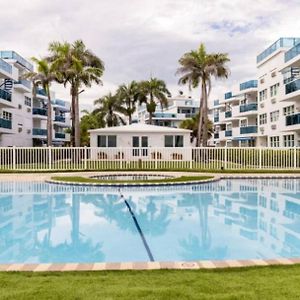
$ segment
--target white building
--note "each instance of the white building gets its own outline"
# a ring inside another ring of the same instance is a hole
[[[46,140],[47,131],[46,127],[47,113],[47,109],[46,105],[47,99],[43,90],[39,90],[36,99],[32,99],[32,89],[30,81],[22,79],[25,72],[33,71],[33,65],[14,51],[0,51],[0,146],[28,146],[43,145]],[[70,106],[67,102],[60,100],[56,100],[54,93],[52,93],[53,105],[53,144],[56,145],[62,144],[70,140],[69,135],[64,133],[64,129],[70,126],[70,121],[66,115],[70,110]]]
[[[188,160],[190,157],[190,151],[185,151],[185,148],[191,147],[190,137],[191,131],[186,129],[174,128],[138,123],[134,123],[130,125],[102,128],[89,130],[90,136],[90,146],[101,148],[98,152],[94,152],[93,158],[113,159],[140,158],[156,158],[166,160]],[[152,147],[154,151],[150,151]]]
[[[199,101],[196,101],[190,97],[188,97],[181,95],[176,96],[168,98],[168,107],[162,110],[160,104],[157,104],[156,110],[154,114],[152,119],[153,121],[153,125],[172,127],[178,128],[183,120],[190,118],[196,115],[199,111]],[[139,107],[138,114],[138,122],[149,124],[149,114],[146,109],[146,105],[144,104]]]
[[[225,94],[221,101],[214,103],[216,104],[211,110],[214,114],[215,134],[213,143],[218,146],[252,146],[287,147],[300,146],[300,95],[299,91],[300,61],[300,38],[281,38],[257,56],[257,91],[254,85],[251,91],[242,90],[247,93],[245,97],[233,89],[232,93]],[[232,111],[232,118],[227,112],[227,118],[222,115],[223,111]],[[243,97],[247,99],[246,104],[242,99]]]

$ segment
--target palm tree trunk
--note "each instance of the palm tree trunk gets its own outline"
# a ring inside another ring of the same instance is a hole
[[[207,147],[208,135],[207,125],[208,117],[208,106],[207,101],[208,103],[207,94],[206,85],[204,88],[203,106],[202,106],[203,124],[202,139],[202,143],[204,147]]]
[[[79,105],[79,98],[78,91],[77,91],[75,99],[75,111],[74,115],[75,125],[75,147],[80,147],[80,128]]]
[[[129,121],[129,125],[132,124],[132,118],[131,114],[132,113],[128,114]]]
[[[52,108],[51,97],[50,93],[49,86],[45,86],[44,89],[47,93],[48,100],[47,107],[47,145],[48,147],[52,146]]]
[[[75,144],[75,101],[76,103],[75,98],[76,96],[73,87],[71,87],[71,118],[72,122],[71,127],[71,144],[74,148]]]
[[[198,130],[197,134],[196,147],[200,147],[202,140],[203,122],[203,113],[204,95],[205,91],[203,90],[207,90],[205,88],[205,81],[202,81],[201,88],[201,93],[200,102],[199,113]]]

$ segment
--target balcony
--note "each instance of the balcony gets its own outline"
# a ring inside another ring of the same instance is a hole
[[[232,116],[232,111],[226,111],[225,114],[225,118],[231,118]]]
[[[297,44],[292,48],[285,53],[285,62],[287,62],[295,57],[300,54],[300,43]]]
[[[47,136],[47,131],[46,129],[34,128],[32,130],[32,134],[35,136]]]
[[[240,91],[251,88],[257,88],[257,80],[251,80],[240,84]]]
[[[215,116],[214,118],[214,122],[219,122],[219,116]]]
[[[12,129],[12,121],[10,120],[5,119],[1,118],[0,119],[0,127],[3,128],[8,129]]]
[[[240,113],[251,111],[257,111],[257,103],[248,103],[250,104],[242,105],[240,107]]]
[[[298,91],[300,88],[300,79],[298,79],[296,80],[291,82],[285,85],[285,94],[289,94],[293,92]]]
[[[257,126],[255,125],[250,125],[252,126],[241,127],[240,130],[240,134],[246,134],[257,133]]]
[[[12,66],[6,62],[4,60],[0,59],[0,68],[3,72],[4,71],[9,74],[12,74]]]
[[[65,123],[65,121],[66,121],[64,116],[56,115],[55,116],[54,121],[56,122],[60,122]]]
[[[229,92],[225,93],[224,98],[226,99],[224,100],[232,98],[232,92]]]
[[[0,58],[5,59],[9,59],[14,60],[20,65],[24,67],[30,71],[33,71],[33,65],[26,60],[18,54],[16,52],[12,51],[0,51]]]
[[[231,137],[232,135],[232,130],[226,130],[225,133],[225,137]]]
[[[214,100],[214,106],[218,106],[219,104],[219,100]]]
[[[15,88],[26,92],[31,90],[31,82],[27,80],[19,80],[14,82],[14,86]]]
[[[286,126],[290,126],[300,124],[300,113],[297,114],[286,116]]]
[[[219,133],[214,133],[214,139],[219,139]]]
[[[38,94],[36,95],[40,95],[46,97],[47,97],[47,94],[45,90],[43,89],[37,89],[36,93]]]
[[[0,89],[0,99],[2,99],[10,102],[12,101],[12,97],[11,93],[8,92],[4,90]]]
[[[173,118],[177,118],[177,114],[175,112],[174,114],[170,113],[154,113],[153,116],[153,118],[168,118],[166,119]]]
[[[33,108],[32,111],[33,115],[47,116],[47,109],[43,108]]]
[[[55,138],[58,139],[65,139],[66,136],[65,133],[63,133],[55,132]]]
[[[63,100],[56,99],[51,101],[52,105],[55,105],[65,107],[66,106],[66,102]]]

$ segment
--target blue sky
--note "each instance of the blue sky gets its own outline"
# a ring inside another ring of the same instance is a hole
[[[179,59],[182,54],[195,48],[202,42],[206,45],[208,52],[228,52],[230,59],[231,77],[226,81],[215,82],[211,100],[228,89],[233,84],[239,81],[251,79],[256,75],[255,67],[256,55],[281,36],[300,36],[300,7],[295,0],[256,0],[196,0],[97,0],[54,0],[50,1],[36,0],[27,1],[15,0],[8,5],[7,1],[1,0],[1,21],[0,32],[2,49],[13,49],[26,57],[46,55],[48,42],[53,40],[68,41],[83,39],[87,46],[105,61],[104,87],[95,87],[82,94],[81,104],[87,109],[95,99],[109,91],[113,91],[119,84],[133,80],[147,79],[151,74],[165,80],[174,95],[181,89],[188,90],[177,86],[177,78],[175,74]],[[58,97],[69,99],[69,91],[58,86]],[[193,91],[192,96],[199,97],[199,91]]]

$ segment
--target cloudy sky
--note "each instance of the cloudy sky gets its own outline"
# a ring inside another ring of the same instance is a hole
[[[133,0],[50,0],[15,0],[11,2],[0,0],[1,7],[0,48],[4,50],[15,50],[24,57],[41,56],[46,55],[48,43],[53,40],[66,41],[83,40],[87,46],[105,62],[104,86],[86,90],[81,97],[82,108],[91,108],[94,100],[109,91],[114,91],[117,85],[134,80],[148,79],[151,75],[165,80],[174,95],[182,88],[188,94],[188,90],[178,86],[175,74],[179,59],[182,54],[198,47],[199,43],[204,42],[209,52],[227,52],[231,60],[230,64],[231,76],[227,81],[215,82],[211,100],[228,89],[233,84],[239,81],[251,79],[255,76],[255,67],[256,55],[281,36],[300,36],[300,11],[299,0]],[[59,98],[69,99],[69,91],[55,86]],[[198,97],[198,91],[193,91],[192,95]]]

